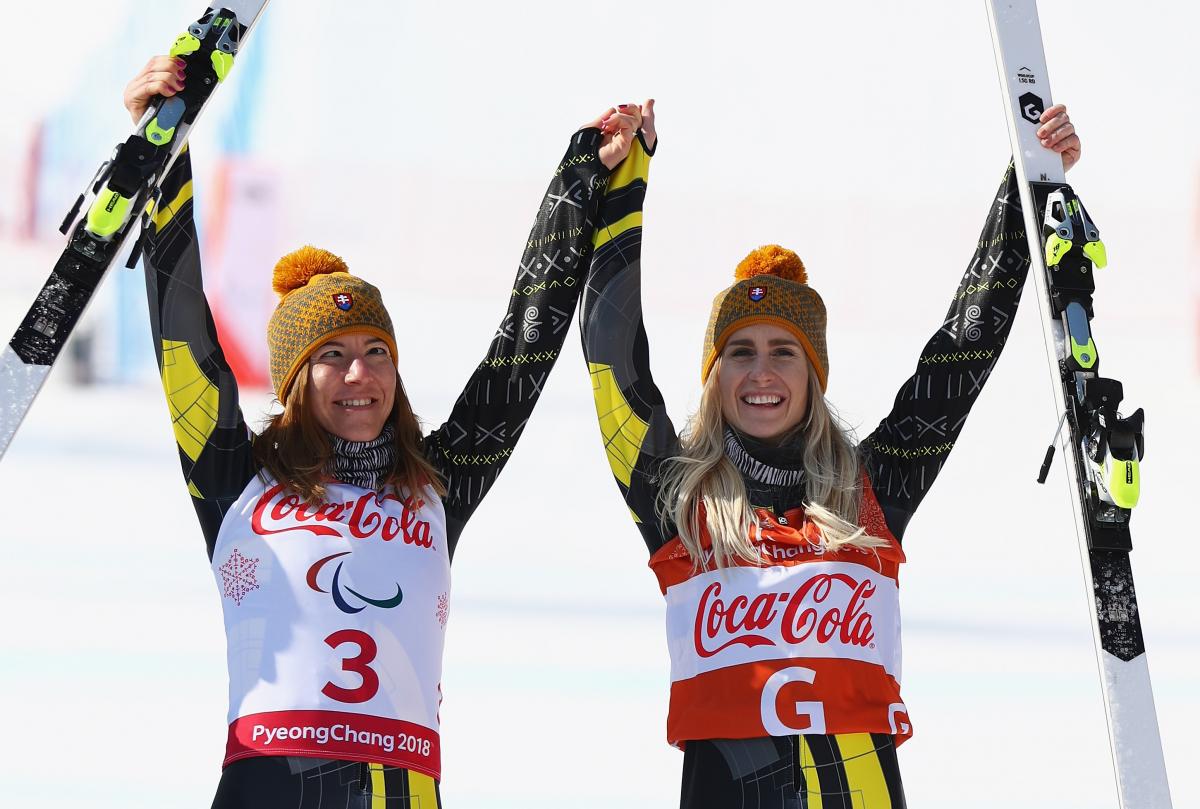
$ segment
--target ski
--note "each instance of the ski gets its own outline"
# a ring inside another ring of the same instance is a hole
[[[68,243],[22,322],[0,355],[0,459],[7,448],[108,269],[117,260],[131,232],[140,224],[142,234],[149,222],[149,205],[156,200],[158,186],[186,144],[188,135],[218,85],[228,76],[237,54],[269,0],[228,0],[210,7],[175,40],[169,55],[185,60],[188,79],[184,90],[170,98],[156,98],[127,140],[117,145],[110,159],[104,161],[67,215],[60,230],[69,236]],[[135,267],[140,251],[140,234],[126,265]]]
[[[1130,561],[1132,546],[1130,524],[1140,490],[1139,463],[1144,453],[1142,409],[1123,417],[1118,410],[1124,394],[1120,381],[1100,375],[1099,355],[1091,329],[1096,271],[1108,262],[1098,229],[1066,180],[1060,156],[1041,147],[1036,134],[1041,113],[1053,104],[1035,0],[986,0],[989,20],[1020,191],[1059,425],[1056,442],[1061,439],[1093,628],[1119,800],[1121,809],[1170,809],[1170,797]],[[1053,444],[1043,463],[1039,482],[1044,482],[1052,462]]]

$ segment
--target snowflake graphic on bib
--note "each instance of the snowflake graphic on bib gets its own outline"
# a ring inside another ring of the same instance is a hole
[[[442,628],[445,628],[448,620],[448,593],[444,593],[438,596],[437,603],[436,616]]]
[[[259,589],[259,583],[256,577],[256,569],[260,559],[256,558],[249,558],[243,555],[235,548],[229,558],[219,568],[223,584],[223,597],[232,598],[238,606],[250,591]]]

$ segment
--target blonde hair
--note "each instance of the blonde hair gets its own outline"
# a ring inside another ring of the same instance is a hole
[[[754,547],[760,529],[741,474],[725,453],[726,423],[720,406],[719,359],[704,383],[699,407],[680,436],[681,453],[665,462],[657,507],[659,518],[676,526],[680,540],[699,568],[703,555],[700,525],[701,513],[711,542],[715,567],[726,567],[738,560],[761,565],[763,555]],[[802,462],[806,498],[804,506],[807,518],[818,528],[825,551],[832,552],[848,548],[868,550],[888,545],[885,540],[869,535],[857,522],[862,493],[861,471],[853,440],[827,404],[815,373],[808,378],[808,413],[795,430],[805,438]]]
[[[317,422],[311,407],[306,404],[309,372],[308,362],[300,366],[285,396],[282,412],[272,415],[262,433],[253,440],[253,453],[264,477],[268,475],[295,492],[310,506],[322,502],[325,496],[326,466],[332,456],[333,448],[326,433]],[[394,467],[383,477],[384,484],[413,492],[430,485],[439,496],[445,496],[445,485],[423,451],[423,441],[419,421],[413,412],[398,372],[395,397],[390,419],[395,429],[396,457]]]

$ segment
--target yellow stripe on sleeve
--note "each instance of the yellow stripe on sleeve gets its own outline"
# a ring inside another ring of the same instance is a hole
[[[193,462],[197,461],[216,425],[220,390],[202,373],[187,342],[162,339],[162,381],[172,419],[173,429],[178,446]]]
[[[856,733],[852,734],[839,734],[835,737],[841,756],[849,787],[856,809],[891,809],[893,804],[875,746],[870,733]]]
[[[165,205],[160,205],[152,217],[152,221],[155,227],[155,233],[160,232],[182,206],[193,197],[193,182],[188,180],[173,200]]]
[[[647,181],[650,161],[650,157],[641,146],[640,138],[634,142],[628,155],[616,169],[610,177],[607,192],[609,194],[626,186],[637,180]]]
[[[641,227],[643,220],[643,215],[641,211],[637,211],[626,216],[611,225],[598,227],[593,236],[593,246],[596,250],[623,233],[635,227]]]
[[[593,392],[600,425],[610,466],[616,478],[627,487],[631,484],[632,472],[648,430],[648,423],[637,416],[622,394],[611,366],[597,363],[588,363],[593,382]]]

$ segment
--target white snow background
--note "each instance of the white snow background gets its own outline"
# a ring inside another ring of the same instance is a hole
[[[863,435],[881,418],[940,320],[971,251],[1009,150],[982,2],[883,3],[328,3],[276,0],[268,10],[270,61],[255,154],[285,177],[287,227],[279,254],[307,241],[332,248],[381,289],[404,335],[400,369],[420,415],[439,424],[493,335],[539,197],[571,131],[611,103],[657,97],[662,144],[652,171],[644,244],[645,310],[654,366],[677,426],[696,403],[698,353],[710,299],[748,249],[776,241],[800,251],[830,310],[831,399]],[[58,368],[0,465],[0,722],[0,799],[6,806],[205,807],[212,798],[225,738],[226,680],[220,607],[156,382],[78,387]],[[574,333],[518,450],[458,547],[445,669],[443,797],[448,808],[676,806],[681,755],[664,744],[668,675],[660,594],[605,461]],[[1061,461],[1044,487],[1033,480],[1056,421],[1030,285],[1010,343],[942,475],[906,534],[904,689],[917,734],[899,753],[911,807],[1113,807],[1117,806],[1089,621]],[[1124,380],[1128,409],[1147,408],[1143,498],[1135,515],[1133,565],[1175,807],[1200,806],[1196,729],[1200,721],[1200,639],[1194,581],[1200,557],[1193,513],[1197,404],[1197,191],[1200,133],[1195,4],[1044,1],[1040,10],[1055,98],[1068,101],[1085,143],[1082,164],[1070,174],[1109,245],[1093,322],[1106,373]],[[191,2],[112,0],[104,5],[47,0],[23,6],[0,54],[0,216],[13,216],[19,160],[31,122],[82,91],[111,101],[112,117],[95,121],[95,162],[127,134],[121,88],[147,58],[129,40],[169,43],[200,9]],[[0,333],[10,335],[63,243],[0,241]],[[211,128],[228,112],[225,92],[193,138],[200,203],[213,156]],[[84,324],[99,329],[115,309],[101,301]],[[99,75],[88,66],[113,52],[121,70]],[[256,423],[268,399],[246,394],[246,416]],[[154,31],[134,18],[153,6]],[[269,266],[244,268],[269,283]]]

